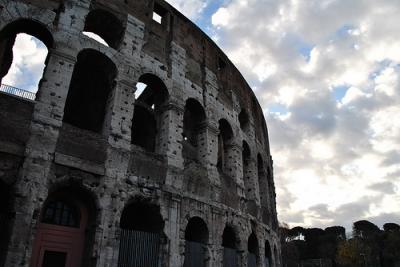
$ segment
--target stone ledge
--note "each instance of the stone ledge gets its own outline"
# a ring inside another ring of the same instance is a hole
[[[99,164],[79,158],[67,155],[61,154],[56,152],[55,155],[55,163],[65,166],[70,167],[76,168],[84,171],[99,175],[105,175],[105,169],[103,165]]]

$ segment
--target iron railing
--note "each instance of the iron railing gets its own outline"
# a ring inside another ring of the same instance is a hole
[[[121,229],[120,243],[119,256],[118,266],[121,267],[159,267],[160,234],[154,233],[150,233],[144,232],[125,229]]]
[[[1,84],[0,88],[0,92],[6,93],[8,94],[17,96],[22,98],[31,100],[35,100],[36,94],[32,92],[21,89],[11,86],[3,84]]]

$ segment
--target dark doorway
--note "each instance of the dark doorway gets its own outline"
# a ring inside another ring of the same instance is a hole
[[[208,236],[208,229],[206,224],[200,217],[194,217],[190,219],[185,231],[185,254],[184,267],[202,267],[206,266],[206,262],[205,262],[207,250]]]
[[[43,259],[42,267],[65,267],[66,263],[67,255],[68,254],[64,252],[50,251],[46,250],[44,254]]]
[[[121,231],[118,267],[140,267],[144,266],[149,267],[158,267],[162,261],[161,248],[162,233],[164,225],[164,223],[161,216],[159,207],[155,205],[139,201],[138,201],[131,204],[125,208],[122,214],[120,222]]]

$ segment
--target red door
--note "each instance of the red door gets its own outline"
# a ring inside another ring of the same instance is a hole
[[[37,233],[34,244],[31,261],[31,267],[80,267],[85,239],[85,230],[87,219],[87,214],[85,209],[81,206],[74,203],[57,200],[48,203],[42,213],[41,222],[38,227]]]

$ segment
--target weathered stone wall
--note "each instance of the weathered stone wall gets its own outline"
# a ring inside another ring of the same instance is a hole
[[[272,161],[269,149],[267,130],[263,114],[254,94],[236,68],[216,45],[199,29],[179,12],[163,1],[81,0],[0,0],[0,32],[22,19],[36,23],[52,36],[46,67],[35,100],[31,101],[0,93],[0,181],[12,187],[12,207],[8,214],[11,231],[5,254],[5,266],[28,266],[43,206],[50,193],[72,187],[93,201],[90,226],[83,266],[117,266],[120,230],[119,223],[124,208],[135,199],[139,198],[159,206],[164,223],[163,266],[182,266],[185,252],[185,229],[190,218],[199,217],[207,224],[209,234],[207,248],[207,266],[222,266],[222,236],[225,226],[232,226],[239,240],[240,266],[246,266],[248,237],[253,233],[258,237],[258,266],[264,266],[266,240],[272,248],[273,266],[280,266],[276,208]],[[63,121],[64,112],[73,73],[79,53],[86,49],[98,51],[110,59],[117,68],[117,74],[107,101],[102,131],[96,132],[78,128]],[[168,91],[168,101],[154,111],[157,117],[157,132],[154,152],[145,151],[131,142],[132,119],[134,115],[136,83],[143,74],[151,74],[161,79]],[[114,38],[112,47],[108,47],[82,34],[85,27],[85,19],[92,9],[110,11],[121,23],[122,31],[121,40]],[[192,98],[202,105],[206,118],[199,130],[196,161],[186,160],[182,154],[185,102]],[[233,134],[226,149],[224,170],[217,169],[219,134],[219,122],[223,118],[229,123]],[[242,157],[243,140],[249,145],[250,154],[244,174]],[[241,128],[238,116],[243,109],[249,117],[248,127]],[[154,7],[161,11],[163,19],[161,25],[152,19]],[[20,26],[15,33],[26,32],[40,38],[44,35]]]

